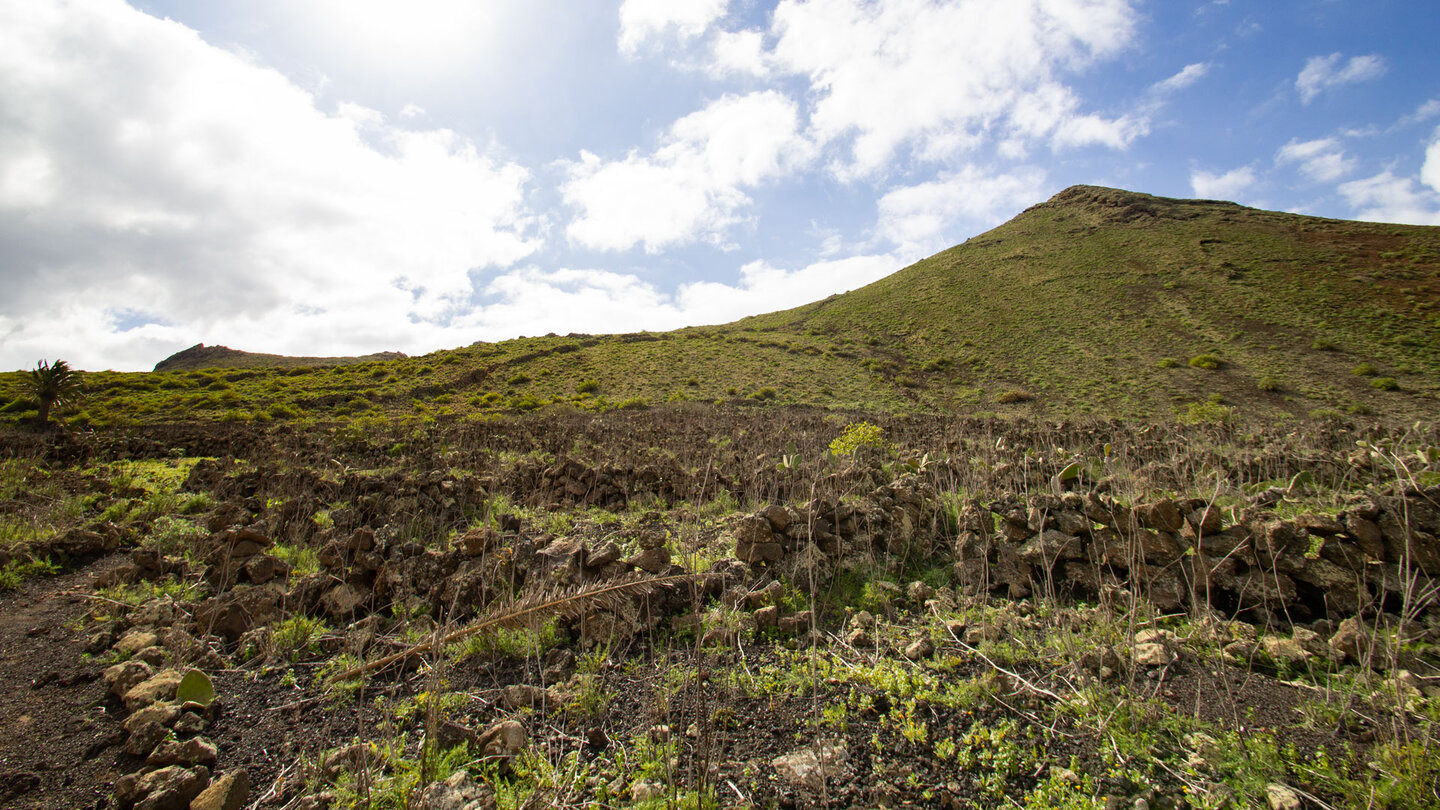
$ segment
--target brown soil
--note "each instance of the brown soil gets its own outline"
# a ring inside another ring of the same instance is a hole
[[[0,594],[0,702],[0,717],[4,718],[5,733],[0,736],[0,806],[18,808],[107,808],[112,783],[127,770],[115,757],[123,740],[123,708],[108,694],[98,664],[84,660],[83,640],[76,634],[90,608],[90,584],[97,575],[120,560],[116,557],[97,561],[59,576],[32,580],[15,592]]]

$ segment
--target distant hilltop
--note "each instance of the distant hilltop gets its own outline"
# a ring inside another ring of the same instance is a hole
[[[275,354],[255,353],[232,349],[225,346],[210,346],[200,343],[165,358],[154,367],[154,371],[190,370],[208,368],[248,368],[352,365],[366,362],[405,359],[406,355],[399,352],[383,352],[360,356],[338,357],[297,357]]]

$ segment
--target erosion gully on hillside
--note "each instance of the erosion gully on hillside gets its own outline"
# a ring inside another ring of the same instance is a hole
[[[1419,807],[1440,805],[1434,722],[1440,717],[1440,616],[1433,609],[1440,566],[1440,451],[1433,428],[1381,432],[1319,422],[1299,429],[842,416],[818,410],[661,408],[594,415],[559,414],[358,435],[338,428],[187,425],[91,434],[8,434],[0,448],[0,707],[0,806],[25,808],[620,807]]]

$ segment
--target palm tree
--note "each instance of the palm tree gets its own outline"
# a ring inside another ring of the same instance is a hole
[[[69,367],[65,360],[57,360],[52,364],[41,359],[35,369],[31,371],[27,383],[28,390],[38,403],[38,417],[41,424],[47,423],[52,409],[57,405],[64,407],[72,405],[81,393],[81,383],[80,374]]]

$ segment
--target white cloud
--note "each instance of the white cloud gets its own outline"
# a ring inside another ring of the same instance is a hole
[[[1355,217],[1362,220],[1430,225],[1440,225],[1440,128],[1436,129],[1427,148],[1417,184],[1414,178],[1397,176],[1389,170],[1368,178],[1357,179],[1340,185],[1338,190],[1356,212]]]
[[[1440,114],[1440,98],[1432,98],[1418,106],[1414,112],[1402,118],[1398,125],[1403,126],[1423,122]]]
[[[625,0],[619,11],[620,25],[618,48],[624,54],[635,54],[643,43],[651,37],[672,32],[682,40],[692,39],[701,35],[717,20],[724,16],[728,0]]]
[[[960,224],[987,226],[997,224],[1045,196],[1046,176],[1042,168],[1024,167],[1005,174],[990,174],[972,165],[929,182],[892,190],[880,198],[877,236],[898,245],[900,255],[915,259],[928,255],[953,243]]]
[[[1204,77],[1211,67],[1210,63],[1194,63],[1186,66],[1179,72],[1162,81],[1155,84],[1152,90],[1158,93],[1166,94],[1178,91],[1192,86]]]
[[[1339,185],[1338,190],[1356,212],[1355,218],[1370,221],[1429,225],[1440,225],[1440,195],[1416,184],[1412,178],[1397,177],[1390,170],[1371,177],[1352,181]]]
[[[708,70],[713,76],[720,77],[731,74],[745,74],[761,77],[769,76],[770,70],[761,32],[752,30],[742,30],[733,32],[721,31],[716,34],[712,47],[711,60]]]
[[[1427,149],[1426,156],[1421,172],[1421,181],[1434,190],[1440,193],[1440,128],[1437,128]]]
[[[580,161],[567,164],[569,178],[561,188],[565,202],[579,211],[565,231],[572,242],[595,250],[624,250],[642,244],[648,252],[701,240],[724,244],[727,230],[742,219],[741,211],[752,203],[744,190],[785,174],[809,158],[810,146],[800,137],[797,105],[779,92],[766,91],[740,96],[728,95],[673,123],[662,146],[648,156],[632,153],[622,160],[605,161],[586,151]]]
[[[1129,46],[1135,34],[1136,16],[1128,0],[1010,0],[1004,3],[964,0],[943,3],[920,0],[867,3],[860,0],[783,0],[774,11],[771,33],[777,40],[768,62],[774,69],[807,77],[814,102],[811,125],[819,142],[832,142],[851,137],[849,161],[834,168],[843,176],[874,173],[907,143],[927,160],[952,156],[972,146],[979,137],[992,135],[1051,141],[1055,149],[1092,144],[1121,147],[1146,129],[1143,120],[1106,120],[1080,111],[1080,103],[1056,75],[1080,70]]]
[[[1193,191],[1198,198],[1234,200],[1239,194],[1255,184],[1257,179],[1252,168],[1247,166],[1234,169],[1222,174],[1214,174],[1200,170],[1192,170],[1190,179]]]
[[[60,354],[84,366],[118,363],[132,368],[153,365],[160,345],[172,351],[199,340],[300,355],[426,348],[445,321],[471,295],[471,269],[508,266],[537,250],[534,218],[523,204],[528,171],[483,154],[474,144],[448,130],[415,131],[389,125],[377,111],[343,103],[332,116],[316,108],[314,98],[277,73],[204,43],[194,31],[111,0],[79,4],[0,4],[0,145],[0,351],[0,366],[13,367]]]
[[[594,269],[565,269],[547,271],[532,267],[510,271],[494,279],[485,289],[487,304],[465,320],[465,332],[496,340],[522,334],[554,332],[608,333],[673,329],[685,325],[721,324],[750,315],[794,307],[869,284],[901,268],[904,262],[890,255],[862,255],[818,262],[790,271],[758,260],[741,266],[736,284],[704,281],[682,285],[671,295],[634,275]]]
[[[892,255],[860,255],[846,258],[819,261],[796,270],[777,268],[764,261],[754,261],[742,266],[738,285],[727,285],[710,282],[698,282],[682,286],[677,293],[676,300],[688,323],[718,324],[728,322],[748,315],[790,308],[864,286],[901,269],[905,262]]]
[[[1295,85],[1303,103],[1309,103],[1324,90],[1341,85],[1372,80],[1384,75],[1387,69],[1385,62],[1379,55],[1361,55],[1344,61],[1343,54],[1337,52],[1329,55],[1310,57],[1298,76]]]
[[[1332,182],[1353,171],[1357,164],[1356,160],[1346,156],[1338,141],[1334,137],[1301,142],[1293,139],[1278,151],[1276,158],[1278,164],[1299,164],[1301,173],[1315,182]]]

